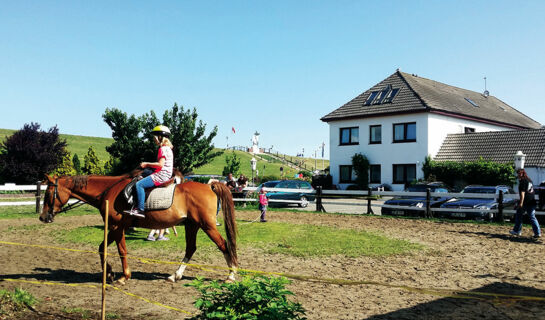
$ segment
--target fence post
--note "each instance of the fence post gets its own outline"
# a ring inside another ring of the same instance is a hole
[[[433,217],[432,213],[430,209],[431,196],[430,192],[431,193],[429,188],[427,188],[426,191],[426,204],[425,213],[425,217],[429,218]]]
[[[367,214],[374,214],[374,213],[371,207],[371,198],[372,192],[371,188],[368,188],[368,193],[367,200],[368,198],[367,207]]]
[[[316,211],[321,212],[326,212],[326,211],[322,204],[322,186],[317,186],[316,193]]]
[[[36,192],[35,196],[36,200],[36,213],[40,213],[41,194],[41,181],[37,181],[36,188]]]
[[[503,191],[501,190],[499,191],[498,204],[498,213],[496,221],[504,223],[503,206]]]

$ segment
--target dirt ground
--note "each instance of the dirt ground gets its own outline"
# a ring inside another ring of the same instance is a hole
[[[268,255],[257,249],[239,249],[240,268],[364,282],[368,284],[348,284],[342,285],[311,281],[293,280],[289,288],[306,310],[309,319],[545,319],[545,247],[543,243],[531,240],[531,230],[525,226],[522,238],[508,237],[509,226],[498,226],[384,218],[364,216],[344,216],[298,212],[270,212],[269,221],[322,225],[378,232],[394,238],[405,239],[425,245],[426,249],[412,254],[379,258],[345,258],[341,256],[307,259],[281,255]],[[20,319],[82,319],[74,313],[65,312],[77,308],[95,311],[94,318],[99,314],[101,307],[101,275],[98,254],[54,250],[47,248],[18,246],[0,243],[0,288],[11,290],[20,286],[42,301],[34,311],[25,312]],[[184,279],[174,284],[166,282],[165,278],[174,272],[178,265],[150,264],[130,260],[133,279],[120,289],[146,299],[193,313],[198,311],[192,306],[197,294],[193,288],[182,286],[199,276],[222,281],[227,274],[187,267]],[[99,215],[78,217],[57,217],[56,222],[36,231],[31,226],[16,232],[9,228],[38,224],[38,219],[1,220],[0,241],[58,246],[49,236],[50,231],[89,225],[101,225]],[[181,319],[189,317],[186,313],[159,306],[109,287],[106,308],[124,319]],[[183,253],[167,256],[148,250],[133,250],[129,247],[129,254],[170,261],[179,261]],[[226,266],[221,253],[200,259],[198,249],[193,263]],[[237,212],[237,218],[250,221],[257,217],[258,212]],[[121,271],[119,259],[110,259],[116,273]],[[96,247],[71,246],[75,248],[96,251]],[[252,227],[242,222],[239,227]],[[115,249],[110,247],[110,254],[116,253]]]

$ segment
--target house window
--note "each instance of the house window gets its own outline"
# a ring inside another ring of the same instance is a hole
[[[475,102],[472,100],[468,98],[463,98],[473,106],[475,107],[479,107],[479,105]]]
[[[473,133],[475,132],[475,128],[468,127],[464,127],[464,133]]]
[[[341,165],[340,167],[339,165],[340,179],[340,183],[349,183],[353,181],[352,178],[352,176],[353,166],[349,165]]]
[[[383,90],[379,91],[372,91],[364,103],[364,105],[372,105],[370,104],[376,105],[386,103],[391,103],[399,91],[401,89],[397,88],[393,89],[391,85],[387,85]]]
[[[340,131],[340,145],[355,145],[359,144],[359,128],[357,127],[353,127],[349,128],[341,128]]]
[[[370,139],[369,143],[372,144],[380,144],[381,142],[381,125],[374,125],[370,126]]]
[[[394,138],[393,142],[395,143],[406,142],[415,142],[416,140],[416,124],[417,123],[414,122],[410,123],[406,123],[394,124],[393,127],[394,134]]]
[[[398,184],[405,184],[410,183],[415,180],[416,180],[416,164],[394,164],[393,167],[393,183]]]
[[[391,90],[391,85],[387,85],[386,88],[381,91],[380,92],[378,96],[373,103],[374,104],[381,104],[382,102]]]
[[[390,90],[390,91],[384,100],[383,103],[391,103],[393,100],[395,96],[396,96],[400,89],[398,88],[397,88]]]
[[[379,93],[379,91],[374,91],[372,92],[371,92],[369,96],[365,102],[364,105],[371,105],[371,104],[375,99],[376,97]]]
[[[370,183],[381,183],[381,165],[371,165],[369,166],[370,176]]]

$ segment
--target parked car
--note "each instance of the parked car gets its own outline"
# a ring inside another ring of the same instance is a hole
[[[381,211],[382,215],[412,216],[422,216],[424,211],[416,209],[418,208],[422,208],[426,206],[426,196],[401,196],[385,201],[384,204],[386,205],[415,207],[415,209],[402,209],[381,207]],[[431,182],[433,183],[411,185],[403,191],[410,192],[425,192],[429,189],[433,193],[448,193],[449,189],[442,183],[438,182]],[[453,197],[444,197],[434,196],[430,198],[430,207],[436,208]]]
[[[462,196],[458,198],[454,198],[441,205],[441,208],[458,209],[482,209],[483,211],[476,212],[462,211],[444,211],[439,212],[439,217],[470,219],[487,220],[491,220],[495,217],[495,213],[489,211],[492,209],[497,209],[498,207],[497,196],[501,190],[505,194],[515,194],[514,190],[510,187],[501,185],[497,186],[480,186],[472,185],[464,188],[461,193],[470,193],[495,194],[497,198],[465,198]],[[513,210],[516,200],[503,198],[503,208]]]
[[[308,206],[309,201],[314,201],[315,197],[315,193],[302,192],[300,191],[306,190],[310,191],[314,189],[309,182],[304,181],[300,180],[277,180],[275,181],[269,181],[264,183],[259,186],[256,191],[259,193],[261,188],[265,187],[266,193],[269,200],[296,200],[301,201],[298,205],[303,208]],[[269,201],[269,206],[286,206],[291,203],[281,203]],[[287,191],[269,191],[270,188],[293,189],[295,190],[293,192]]]

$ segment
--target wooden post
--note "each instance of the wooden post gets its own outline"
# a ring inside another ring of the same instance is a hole
[[[497,221],[502,223],[504,222],[503,207],[503,191],[501,190],[499,191],[498,204],[498,214],[496,218]]]
[[[316,211],[321,212],[326,212],[325,208],[323,207],[322,200],[323,196],[322,195],[322,186],[318,186],[316,190]]]
[[[106,280],[107,272],[106,268],[107,264],[107,250],[108,244],[107,240],[108,226],[109,204],[109,200],[105,200],[105,216],[104,233],[103,264],[103,268],[102,291],[102,315],[101,320],[105,320],[106,312],[105,306],[106,288]]]
[[[36,213],[40,213],[41,194],[41,181],[37,181],[36,190],[36,195],[35,193],[36,199]]]
[[[429,218],[433,217],[432,213],[430,209],[430,205],[431,199],[430,189],[428,187],[426,190],[426,206],[425,215],[428,219]]]
[[[368,188],[367,209],[367,214],[374,214],[373,210],[372,212],[371,203],[371,198],[372,192],[371,188]]]

